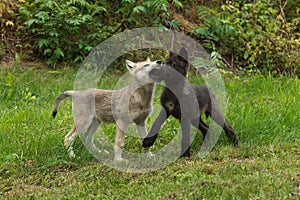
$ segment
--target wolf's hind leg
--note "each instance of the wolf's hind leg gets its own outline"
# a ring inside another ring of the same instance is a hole
[[[100,124],[100,122],[95,116],[90,123],[86,130],[84,129],[82,133],[82,139],[86,140],[85,141],[86,146],[88,149],[93,151],[94,150],[99,149],[95,146],[94,141],[94,135],[98,128]]]
[[[235,145],[233,146],[238,146],[238,138],[232,127],[228,125],[228,124],[225,118],[218,108],[216,107],[215,106],[211,115],[212,119],[219,125],[223,128],[226,134],[226,135],[230,141]]]
[[[78,133],[76,130],[76,127],[74,126],[69,133],[65,136],[64,141],[64,145],[67,149],[69,156],[74,158],[75,156],[74,149],[73,151],[73,146],[72,146],[74,142],[74,141],[79,134]]]
[[[204,122],[203,121],[201,118],[201,117],[200,115],[200,119],[193,119],[191,122],[193,126],[201,131],[203,135],[203,140],[208,133],[209,131],[209,126]]]

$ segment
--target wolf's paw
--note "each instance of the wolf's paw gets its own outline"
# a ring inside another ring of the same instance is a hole
[[[150,147],[144,147],[144,153],[149,157],[154,157],[154,155],[151,151],[150,153]]]
[[[155,157],[155,153],[154,155],[153,153],[149,151],[149,152],[146,153],[147,158],[148,157],[152,157],[151,158]]]
[[[75,158],[76,156],[73,150],[68,150],[68,154],[70,158]]]
[[[114,158],[114,162],[119,163],[129,163],[129,161],[121,157],[117,158]]]

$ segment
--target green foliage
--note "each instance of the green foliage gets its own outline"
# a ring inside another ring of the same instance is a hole
[[[29,0],[20,4],[19,9],[19,20],[24,22],[23,31],[30,39],[30,45],[35,54],[46,59],[47,64],[53,65],[58,61],[68,61],[81,62],[93,48],[108,37],[118,32],[133,28],[147,26],[160,26],[164,23],[175,26],[176,24],[172,21],[167,20],[169,2],[159,0],[137,1],[133,0],[111,1],[63,0]],[[171,3],[177,7],[183,7],[179,1],[174,1]]]
[[[216,46],[223,56],[229,57],[235,61],[239,67],[249,70],[259,70],[265,72],[269,71],[280,74],[285,73],[291,75],[299,74],[300,55],[299,51],[300,39],[299,29],[300,23],[300,16],[285,18],[285,5],[269,0],[259,0],[259,1],[243,3],[245,1],[229,1],[221,7],[221,10],[210,9],[204,6],[199,7],[199,13],[201,13],[203,24],[195,29],[194,32],[198,37],[203,39],[206,47],[212,51]],[[290,9],[294,10],[299,16],[300,9],[299,4]]]
[[[130,29],[141,27],[164,27],[177,30],[185,30],[187,35],[191,35],[202,42],[204,47],[208,50],[219,68],[229,66],[231,70],[236,69],[241,69],[246,72],[256,72],[278,74],[299,75],[300,55],[299,49],[300,43],[300,5],[299,0],[276,1],[267,0],[249,1],[242,0],[232,1],[210,1],[199,3],[199,1],[159,0],[148,0],[144,1],[130,0],[97,1],[79,0],[15,0],[11,1],[6,0],[0,2],[1,18],[1,33],[0,50],[0,60],[7,60],[29,58],[42,58],[53,68],[57,62],[68,61],[74,63],[80,63],[96,45],[115,34]]]
[[[27,1],[22,4],[19,9],[19,13],[21,18],[26,20],[24,24],[24,31],[28,30],[28,35],[35,35],[31,42],[32,48],[39,54],[47,59],[47,64],[54,64],[59,60],[67,60],[82,61],[85,56],[92,48],[100,38],[105,38],[108,33],[102,32],[99,30],[106,27],[99,21],[107,10],[98,3],[90,3],[84,0],[72,0],[66,1],[46,0],[48,1],[40,0],[36,0],[34,1]]]

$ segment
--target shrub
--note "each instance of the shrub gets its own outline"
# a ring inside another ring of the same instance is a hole
[[[223,56],[228,57],[235,61],[238,67],[251,71],[257,69],[261,71],[271,71],[275,73],[286,73],[292,75],[300,72],[298,68],[300,64],[300,42],[299,35],[300,17],[290,17],[288,20],[285,16],[285,6],[270,0],[263,0],[247,3],[241,1],[228,1],[228,3],[223,5],[219,11],[212,10],[205,7],[199,7],[199,11],[204,16],[204,24],[196,28],[194,32],[199,38],[203,39],[208,49],[214,49],[217,44]],[[299,4],[293,8],[299,15],[300,11]]]
[[[58,61],[65,61],[63,60],[78,62],[82,61],[92,48],[111,35],[129,28],[148,26],[158,26],[164,23],[168,23],[168,20],[163,21],[162,17],[167,15],[168,1],[155,0],[141,1],[130,0],[114,1],[99,1],[77,0],[30,0],[22,3],[19,9],[20,19],[24,21],[23,32],[27,32],[27,35],[32,37],[30,43],[35,53],[40,57],[45,57],[47,64],[53,65]],[[173,1],[173,4],[180,7],[181,5],[179,1]]]
[[[88,1],[82,0],[70,0],[66,1],[60,0],[39,0],[31,1],[33,0],[22,3],[19,9],[20,18],[25,21],[23,29],[29,36],[33,36],[30,43],[35,53],[47,59],[47,64],[53,64],[59,60],[69,60],[80,61],[91,50],[95,40],[105,37],[106,32],[100,32],[99,28],[105,28],[103,24],[99,20],[107,10],[97,3],[88,3]]]

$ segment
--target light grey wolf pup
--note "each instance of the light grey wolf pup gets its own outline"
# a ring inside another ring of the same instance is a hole
[[[126,66],[133,78],[132,82],[127,87],[117,90],[89,89],[81,91],[66,91],[56,98],[53,115],[55,118],[60,102],[67,97],[73,97],[73,104],[75,119],[75,125],[69,133],[65,137],[64,144],[68,149],[69,155],[74,157],[75,155],[72,146],[74,140],[80,133],[87,133],[90,141],[89,142],[93,143],[92,138],[100,123],[116,123],[117,127],[114,146],[114,161],[122,161],[122,151],[124,147],[125,134],[128,127],[131,123],[135,123],[137,127],[139,134],[142,139],[148,135],[145,124],[146,119],[152,111],[152,101],[155,87],[154,86],[154,82],[149,76],[149,72],[154,68],[161,64],[160,60],[152,63],[148,57],[146,61],[135,63],[126,59]],[[150,153],[148,148],[144,148],[144,151]]]

